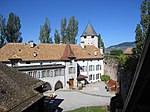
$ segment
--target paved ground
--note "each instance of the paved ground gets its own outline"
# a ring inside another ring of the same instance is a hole
[[[110,101],[110,99],[113,95],[114,97],[114,93],[110,93],[105,90],[105,84],[101,82],[99,82],[95,83],[86,85],[83,90],[57,90],[55,93],[57,94],[57,98],[64,99],[64,101],[60,104],[59,108],[60,106],[63,110],[64,111],[72,110],[80,107],[89,106],[94,106],[105,105],[109,105]],[[49,95],[48,91],[47,93],[44,94]]]

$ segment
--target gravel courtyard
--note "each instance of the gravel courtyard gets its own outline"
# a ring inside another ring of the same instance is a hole
[[[114,93],[110,93],[105,90],[105,84],[101,82],[97,82],[95,83],[89,84],[84,87],[83,90],[59,90],[55,91],[55,92],[57,96],[56,98],[64,99],[64,101],[58,106],[64,110],[62,111],[66,111],[75,109],[80,107],[89,106],[94,106],[105,105],[109,105],[110,101],[110,99],[113,95],[114,97]],[[46,92],[45,95],[49,95],[49,92]]]

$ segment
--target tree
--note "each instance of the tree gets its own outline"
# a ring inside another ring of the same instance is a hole
[[[62,21],[60,23],[61,27],[61,30],[60,28],[61,32],[61,38],[63,43],[66,43],[67,41],[66,36],[66,32],[67,20],[68,19],[64,18],[60,20]]]
[[[40,26],[40,34],[39,39],[41,43],[53,43],[52,40],[52,38],[50,38],[50,31],[51,33],[50,23],[47,17],[45,20],[45,22],[43,26]]]
[[[120,55],[124,53],[122,52],[124,51],[115,49],[111,51],[110,52],[111,55],[120,56]]]
[[[139,56],[141,54],[142,48],[144,41],[144,37],[142,36],[142,32],[140,24],[137,24],[136,31],[135,30],[136,34],[136,37],[135,35],[136,42],[135,40],[136,44],[136,52]]]
[[[148,0],[144,0],[141,5],[141,9],[140,7],[141,13],[141,18],[140,23],[142,27],[143,33],[144,34],[142,34],[145,39],[147,32],[150,21],[150,0],[148,3]]]
[[[69,42],[71,44],[75,44],[76,42],[76,38],[75,37],[77,36],[78,32],[78,22],[73,15],[69,20],[68,26],[67,27],[67,22],[66,18],[61,19],[61,23],[60,21],[61,27],[61,34],[62,42],[65,43]]]
[[[55,29],[54,37],[55,43],[59,44],[60,42],[60,36],[57,29]]]
[[[102,75],[100,78],[102,79],[100,80],[106,82],[110,80],[110,76],[108,75]]]
[[[103,49],[103,53],[105,50],[104,41],[103,43],[100,33],[98,36],[98,48],[102,47]]]
[[[147,32],[150,22],[150,1],[146,0],[144,0],[141,5],[140,9],[141,11],[141,13],[140,18],[141,16],[140,24],[137,24],[136,31],[135,30],[136,36],[135,35],[136,44],[136,55],[139,57],[142,51],[143,46],[145,38],[146,38]]]
[[[5,18],[2,17],[4,16],[0,14],[0,47],[2,47],[3,46],[5,42],[6,32],[6,25]]]
[[[8,21],[7,24],[7,34],[6,38],[7,42],[15,42],[13,43],[18,42],[22,42],[23,38],[21,36],[21,32],[20,31],[21,27],[20,18],[13,13],[11,12],[9,15]]]
[[[77,20],[76,20],[74,16],[73,16],[69,19],[69,23],[67,29],[67,33],[66,31],[67,34],[66,35],[68,39],[68,42],[71,44],[75,44],[76,42],[76,38],[75,37],[77,36],[78,32],[78,24],[79,24]]]

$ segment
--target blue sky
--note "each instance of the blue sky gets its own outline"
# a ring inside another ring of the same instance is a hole
[[[61,30],[60,29],[60,20],[65,17],[66,17],[68,21],[71,16],[75,16],[79,23],[79,31],[77,37],[78,43],[80,43],[80,37],[85,28],[89,21],[92,25],[97,33],[97,34],[101,34],[101,35],[106,47],[123,42],[125,42],[134,41],[135,37],[135,29],[140,20],[140,6],[142,2],[142,0],[0,0],[0,12],[6,19],[7,21],[10,12],[14,12],[16,15],[20,17],[22,27],[21,28],[22,35],[23,39],[23,42],[28,42],[29,40],[33,40],[38,43],[39,43],[39,38],[38,40],[40,29],[40,25],[43,25],[46,17],[48,17],[50,21],[50,26],[52,30],[51,33],[51,38],[52,36],[53,38],[55,29]]]

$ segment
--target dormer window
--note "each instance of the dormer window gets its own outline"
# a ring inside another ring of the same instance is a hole
[[[37,55],[36,51],[35,53],[34,51],[33,56],[36,57]]]
[[[98,54],[98,53],[95,49],[94,54],[96,57]]]

